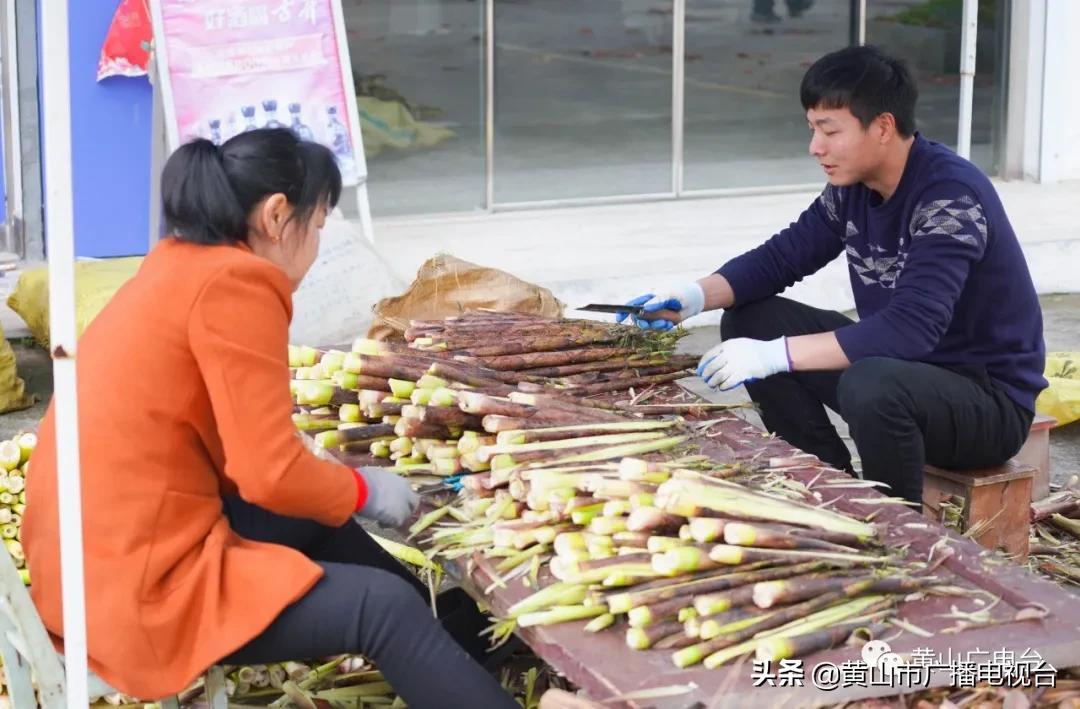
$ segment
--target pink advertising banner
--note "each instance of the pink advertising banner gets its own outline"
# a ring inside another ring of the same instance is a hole
[[[344,37],[335,0],[158,0],[152,2],[161,74],[165,77],[165,105],[173,146],[200,136],[219,144],[241,132],[263,127],[288,127],[305,139],[318,141],[334,150],[346,185],[358,184],[365,175],[361,138],[358,132],[350,67],[343,65],[349,55],[340,44]]]

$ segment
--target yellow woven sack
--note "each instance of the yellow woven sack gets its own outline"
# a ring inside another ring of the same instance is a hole
[[[75,298],[77,334],[81,335],[87,326],[108,302],[119,287],[135,274],[142,262],[142,256],[101,260],[81,261],[75,264]],[[22,273],[7,303],[25,321],[33,336],[42,346],[49,348],[49,332],[48,270],[45,265]]]
[[[1059,426],[1080,420],[1080,352],[1052,352],[1047,355],[1045,374],[1050,386],[1041,393],[1036,403],[1037,412],[1054,417],[1057,421]]]
[[[36,401],[36,397],[25,393],[25,382],[17,375],[16,358],[13,350],[0,327],[0,413],[4,413],[27,408]]]
[[[398,101],[387,101],[368,96],[358,96],[357,99],[365,153],[368,159],[377,155],[387,148],[398,150],[410,150],[431,147],[456,136],[452,130],[439,125],[416,120],[408,109]]]

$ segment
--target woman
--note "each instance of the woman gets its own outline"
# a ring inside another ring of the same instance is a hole
[[[89,664],[98,675],[125,694],[152,699],[179,692],[211,664],[253,664],[358,652],[370,656],[410,707],[514,707],[518,706],[451,634],[482,658],[482,615],[460,593],[439,599],[445,630],[425,605],[426,590],[351,519],[355,513],[393,527],[405,522],[418,500],[402,477],[374,468],[350,469],[307,452],[291,422],[286,351],[292,294],[316,258],[320,228],[341,194],[341,178],[330,150],[278,128],[238,134],[219,149],[205,139],[186,144],[168,159],[161,181],[169,233],[81,336],[78,357],[79,406]],[[34,577],[31,594],[49,632],[62,641],[54,414],[51,406],[42,424],[29,488],[23,540]]]

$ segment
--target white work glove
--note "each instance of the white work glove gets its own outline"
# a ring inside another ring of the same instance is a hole
[[[419,503],[419,496],[414,492],[405,478],[395,473],[376,467],[363,467],[355,469],[366,484],[368,493],[364,506],[356,513],[360,516],[373,520],[386,527],[400,527],[410,518]]]
[[[705,295],[701,286],[696,282],[691,282],[679,288],[647,293],[630,300],[626,305],[643,306],[646,312],[654,312],[662,310],[669,310],[678,313],[680,323],[702,312],[705,305]],[[671,330],[676,323],[667,319],[646,319],[634,316],[634,322],[639,328],[657,330]],[[615,322],[622,322],[628,317],[628,313],[618,313]]]
[[[780,373],[791,372],[791,365],[785,337],[767,341],[744,338],[735,338],[722,342],[706,352],[700,361],[696,372],[710,388],[727,391],[747,382],[755,381]]]

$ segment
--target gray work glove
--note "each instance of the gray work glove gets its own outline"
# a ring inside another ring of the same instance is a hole
[[[419,496],[411,488],[407,480],[398,474],[375,467],[362,467],[355,469],[366,484],[368,492],[367,498],[362,508],[358,511],[357,515],[373,520],[386,527],[400,527],[409,519],[419,503]]]

